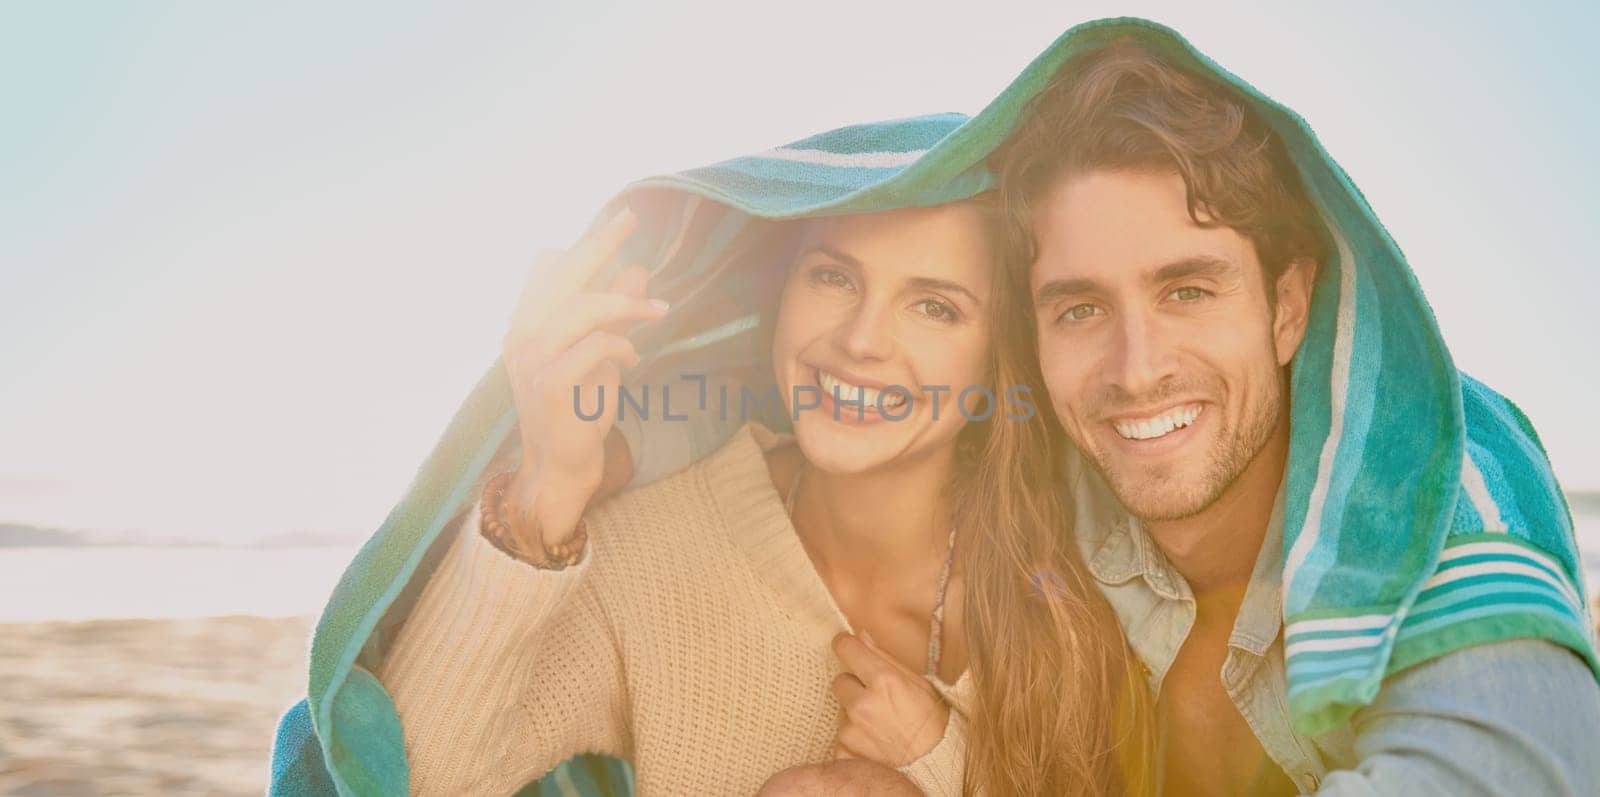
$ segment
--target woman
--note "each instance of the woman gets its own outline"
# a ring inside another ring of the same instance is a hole
[[[1051,441],[1026,394],[1006,387],[1034,384],[1020,297],[1002,277],[997,210],[980,199],[806,222],[785,273],[771,332],[772,376],[795,427],[792,437],[752,423],[716,452],[683,471],[585,511],[601,482],[613,413],[600,411],[599,393],[639,359],[624,333],[630,324],[661,320],[668,308],[647,298],[643,269],[622,271],[607,292],[580,295],[540,324],[519,311],[503,344],[523,445],[520,467],[491,479],[378,672],[401,717],[413,793],[509,793],[575,753],[598,752],[633,760],[641,793],[751,793],[778,771],[842,755],[893,767],[928,794],[958,793],[968,769],[964,711],[1008,694],[1031,701],[981,722],[1001,739],[1028,739],[973,762],[971,784],[1005,783],[1022,768],[1077,792],[1119,789],[1115,695],[1125,680],[1122,642],[1078,571],[1050,485]],[[614,258],[634,223],[624,212],[569,255],[578,271]],[[987,700],[977,696],[968,660],[976,664]]]

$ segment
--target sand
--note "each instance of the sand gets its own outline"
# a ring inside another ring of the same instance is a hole
[[[272,736],[279,714],[304,694],[306,653],[311,618],[220,617],[203,619],[105,620],[0,625],[0,795],[261,795],[265,789]]]

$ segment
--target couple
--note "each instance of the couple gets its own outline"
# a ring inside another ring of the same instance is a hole
[[[637,185],[519,301],[502,360],[469,399],[407,495],[341,582],[316,632],[308,700],[286,714],[274,754],[274,792],[509,793],[540,776],[542,792],[765,793],[1584,793],[1596,788],[1600,686],[1569,520],[1532,429],[1512,404],[1455,371],[1409,270],[1364,203],[1299,121],[1149,22],[1117,20],[1079,26],[1058,41],[978,118],[927,117],[840,130],[767,153]],[[637,403],[598,392],[621,381]],[[588,288],[541,291],[556,276]]]

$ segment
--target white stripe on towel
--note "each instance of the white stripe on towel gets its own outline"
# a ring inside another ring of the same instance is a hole
[[[1388,634],[1378,634],[1358,637],[1328,638],[1298,641],[1285,646],[1284,653],[1286,659],[1304,653],[1362,649],[1375,647],[1385,639]]]
[[[1484,530],[1490,532],[1504,532],[1509,529],[1500,512],[1498,505],[1490,494],[1482,472],[1476,465],[1470,454],[1470,446],[1464,446],[1463,455],[1462,486],[1484,525]]]
[[[798,149],[781,147],[756,154],[750,157],[839,167],[860,168],[894,168],[909,165],[926,153],[926,149],[903,152],[881,151],[877,152],[839,153],[809,149]]]
[[[1295,582],[1298,572],[1315,545],[1321,532],[1323,514],[1337,453],[1342,437],[1347,398],[1356,313],[1357,266],[1348,244],[1335,226],[1329,223],[1327,227],[1338,248],[1340,271],[1340,291],[1330,375],[1330,426],[1319,459],[1317,476],[1309,498],[1305,522],[1286,557],[1284,576],[1285,587],[1308,596],[1314,593],[1316,585],[1312,584],[1303,588]]]
[[[1489,572],[1513,573],[1530,576],[1551,584],[1576,606],[1582,607],[1583,603],[1578,597],[1577,587],[1567,579],[1560,564],[1549,557],[1525,547],[1508,543],[1486,541],[1458,545],[1447,548],[1441,556],[1440,569],[1423,585],[1426,589],[1464,577]],[[1544,565],[1548,571],[1527,564],[1504,562],[1494,562],[1446,568],[1447,563],[1466,556],[1496,554],[1511,556]],[[1551,572],[1559,574],[1552,578]]]
[[[1286,630],[1286,635],[1332,631],[1368,631],[1386,626],[1393,620],[1389,614],[1371,614],[1358,616],[1298,621],[1290,624]]]

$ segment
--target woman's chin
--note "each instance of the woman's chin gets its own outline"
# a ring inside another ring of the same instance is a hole
[[[810,465],[831,474],[862,473],[892,465],[905,454],[915,430],[897,423],[883,422],[868,424],[855,424],[836,421],[829,417],[803,418],[796,423],[795,436],[801,450]]]

